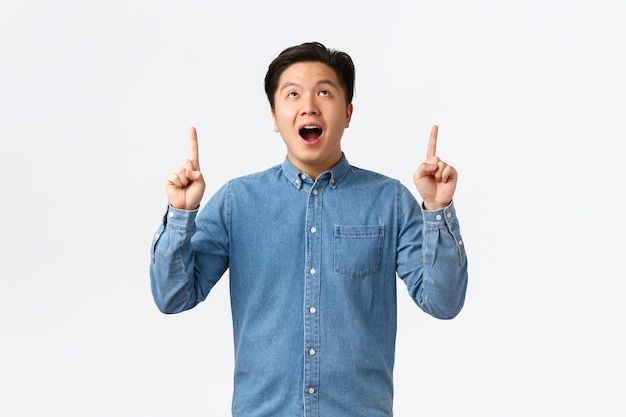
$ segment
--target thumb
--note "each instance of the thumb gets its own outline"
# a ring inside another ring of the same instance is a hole
[[[202,176],[202,175],[201,171],[195,171],[187,170],[185,174],[186,174],[186,176],[190,181],[194,181],[199,180]]]
[[[415,177],[420,179],[429,176],[435,172],[436,172],[437,168],[438,168],[436,164],[430,164],[425,162],[421,164],[420,165],[415,173]]]
[[[420,164],[414,174],[413,179],[416,184],[426,178],[431,176],[436,170],[437,166],[432,164],[429,164],[424,162]]]
[[[438,165],[436,164],[425,164],[424,171],[431,173],[437,171],[438,167]]]

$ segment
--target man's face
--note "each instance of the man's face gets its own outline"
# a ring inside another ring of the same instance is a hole
[[[300,62],[290,66],[281,74],[275,94],[275,104],[272,113],[275,131],[280,133],[287,146],[288,159],[299,169],[313,178],[335,165],[342,157],[340,142],[344,129],[348,127],[352,113],[352,104],[346,105],[345,93],[334,70],[325,64],[318,62]]]

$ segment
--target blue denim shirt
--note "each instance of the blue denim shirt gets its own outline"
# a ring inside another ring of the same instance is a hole
[[[394,354],[396,331],[396,275],[403,280],[411,297],[422,310],[438,318],[449,319],[458,314],[464,302],[467,280],[466,256],[453,204],[440,211],[422,211],[412,194],[399,182],[379,174],[350,166],[344,156],[338,164],[313,181],[288,161],[265,171],[230,181],[217,192],[200,213],[169,208],[153,240],[150,274],[153,297],[163,313],[176,313],[192,308],[204,299],[227,269],[229,274],[235,355],[234,388],[232,410],[235,417],[306,417],[392,416]]]

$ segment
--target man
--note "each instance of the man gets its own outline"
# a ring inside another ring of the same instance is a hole
[[[307,43],[286,49],[269,65],[265,85],[275,129],[286,143],[287,155],[283,163],[265,171],[229,181],[198,211],[205,185],[198,161],[198,143],[195,128],[190,129],[191,157],[167,176],[166,185],[169,207],[152,245],[151,282],[156,305],[165,313],[177,313],[193,307],[206,298],[210,290],[228,268],[229,272],[235,355],[233,415],[238,417],[349,416],[391,416],[396,326],[396,275],[406,283],[410,295],[421,309],[438,318],[447,319],[457,316],[464,302],[467,280],[466,256],[452,200],[457,180],[457,171],[436,157],[437,127],[432,128],[425,161],[416,171],[413,179],[423,200],[422,210],[410,192],[397,181],[350,165],[341,149],[341,138],[353,114],[354,65],[348,55],[316,43]]]

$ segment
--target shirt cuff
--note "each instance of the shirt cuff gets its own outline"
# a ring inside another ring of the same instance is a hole
[[[442,209],[438,210],[426,210],[422,204],[422,212],[425,226],[432,228],[445,228],[452,229],[454,224],[455,225],[459,224],[456,215],[455,207],[452,201],[448,206]]]
[[[187,210],[179,209],[175,208],[168,204],[167,210],[164,215],[163,222],[164,225],[169,225],[176,228],[182,229],[186,229],[193,225],[199,209],[191,210]]]

